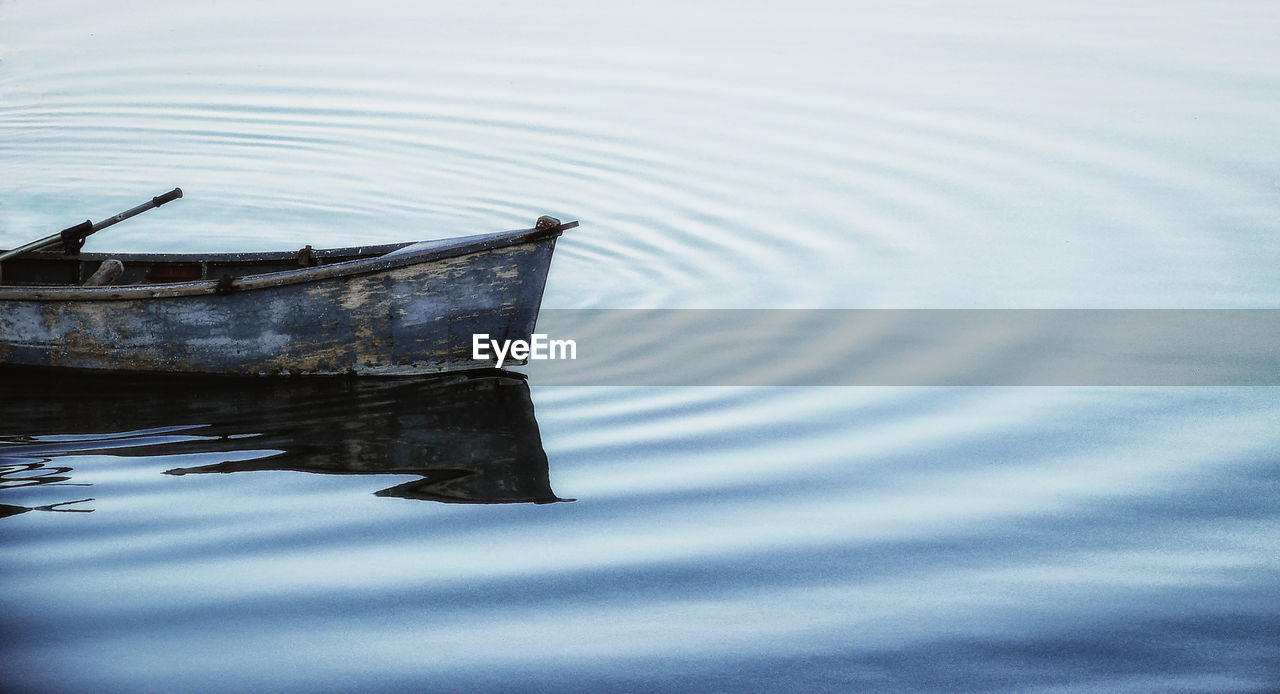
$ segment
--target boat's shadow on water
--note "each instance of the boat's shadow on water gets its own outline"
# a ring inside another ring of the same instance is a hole
[[[563,501],[550,488],[548,466],[526,381],[518,374],[493,370],[431,378],[376,380],[344,379],[217,379],[73,375],[5,369],[0,378],[0,490],[43,485],[75,485],[65,457],[111,451],[138,456],[193,456],[193,464],[164,470],[169,476],[273,470],[343,475],[412,475],[413,480],[375,492],[379,496],[456,503],[549,503]],[[66,503],[38,506],[4,505],[0,517],[36,510],[55,511],[88,510]],[[209,463],[211,456],[227,455],[224,461]]]

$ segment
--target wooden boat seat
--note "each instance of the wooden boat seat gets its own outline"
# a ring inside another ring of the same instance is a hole
[[[122,262],[116,259],[106,259],[101,263],[96,271],[83,282],[83,286],[89,287],[108,286],[116,284],[124,274],[124,267]]]

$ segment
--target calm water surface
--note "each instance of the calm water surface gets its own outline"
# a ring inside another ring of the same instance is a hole
[[[509,376],[399,382],[52,379],[5,372],[0,392],[0,689],[19,691],[1274,691],[1280,687],[1280,392],[1270,388],[1132,388],[554,387]],[[589,3],[229,2],[177,9],[172,3],[0,2],[0,247],[11,247],[86,219],[101,219],[179,184],[187,197],[90,238],[88,250],[272,250],[431,238],[527,226],[541,213],[583,222],[559,244],[544,305],[553,308],[1277,308],[1280,291],[1280,8],[1268,2],[1080,3],[1062,9],[1006,3],[706,3],[608,7]]]

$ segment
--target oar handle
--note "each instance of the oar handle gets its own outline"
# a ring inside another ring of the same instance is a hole
[[[159,196],[153,197],[152,201],[154,206],[158,207],[166,203],[184,197],[181,188],[176,187],[172,190]]]
[[[95,232],[141,213],[182,197],[183,193],[179,187],[154,198],[149,201],[126,211],[92,225],[92,229],[89,233]],[[74,227],[64,231],[64,234],[72,229],[76,229],[79,227]]]

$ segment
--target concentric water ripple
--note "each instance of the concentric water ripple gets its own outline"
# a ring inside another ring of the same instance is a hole
[[[22,34],[5,38],[0,129],[5,156],[3,237],[13,242],[85,216],[104,216],[153,190],[181,184],[189,197],[167,217],[137,221],[91,243],[127,249],[280,247],[396,240],[516,227],[545,212],[584,220],[584,231],[563,247],[548,304],[563,307],[1079,307],[1274,306],[1278,173],[1266,147],[1280,140],[1274,120],[1276,60],[1264,29],[1273,11],[1243,6],[1206,29],[1193,13],[1173,16],[1133,8],[1065,16],[1037,7],[1009,17],[975,8],[920,17],[875,8],[811,6],[741,13],[739,8],[709,8],[671,21],[660,9],[639,13],[577,6],[507,11],[496,22],[488,7],[428,12],[387,1],[352,7],[274,6],[175,14],[163,3],[144,4],[108,21],[64,22],[65,11],[17,2],[4,10]]]

